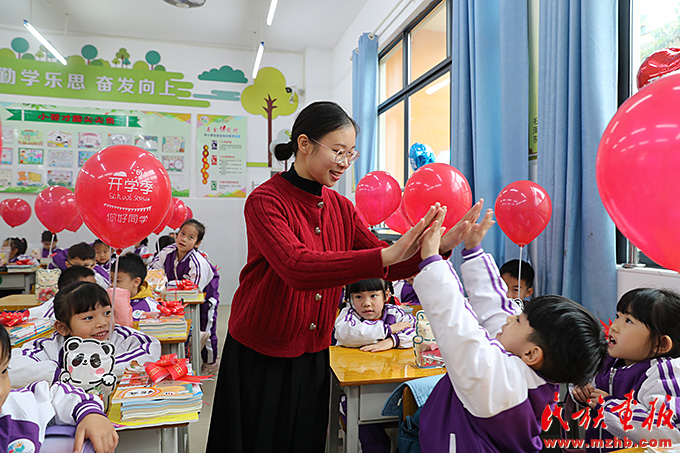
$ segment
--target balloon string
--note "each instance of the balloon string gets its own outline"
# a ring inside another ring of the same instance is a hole
[[[51,238],[50,247],[48,253],[48,258],[52,253],[53,247],[55,234],[53,232]]]
[[[114,311],[116,291],[116,286],[118,270],[119,259],[116,259],[114,269],[114,274],[112,282],[113,286],[112,295],[111,308],[112,322],[110,323],[109,334],[109,340],[110,340],[114,328],[115,322],[115,313]]]
[[[521,293],[521,276],[522,260],[523,246],[519,246],[520,253],[519,257],[518,274],[518,297],[521,301],[523,299],[520,297]]]

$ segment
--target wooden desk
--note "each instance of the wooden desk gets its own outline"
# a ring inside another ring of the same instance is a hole
[[[32,286],[35,282],[35,268],[28,270],[23,270],[16,272],[0,272],[0,289],[22,289],[25,294],[30,294]]]
[[[41,304],[37,299],[36,294],[15,294],[0,298],[0,311],[5,310],[23,310],[35,307]]]
[[[332,371],[332,379],[330,409],[330,427],[327,445],[327,452],[337,452],[337,432],[339,413],[340,394],[343,389],[347,397],[347,429],[345,441],[345,452],[357,452],[359,447],[358,428],[359,424],[376,423],[399,420],[394,417],[385,417],[381,415],[382,408],[388,397],[398,384],[417,378],[441,374],[445,374],[445,369],[421,369],[416,367],[413,349],[392,349],[378,353],[364,352],[357,349],[338,346],[330,346],[330,363]]]

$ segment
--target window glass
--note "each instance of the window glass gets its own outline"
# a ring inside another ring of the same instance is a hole
[[[410,97],[409,112],[410,119],[409,124],[409,148],[415,143],[428,144],[434,153],[437,162],[450,163],[450,73],[446,73],[415,93]],[[414,171],[409,164],[409,175]]]
[[[399,183],[402,188],[404,184],[404,102],[402,101],[379,116],[379,157],[378,168],[386,171],[392,175]]]
[[[401,41],[380,60],[379,67],[379,84],[380,90],[379,103],[383,102],[403,88],[403,60],[402,43]]]
[[[446,2],[443,2],[436,8],[415,27],[410,34],[410,76],[409,81],[414,81],[441,62],[447,57],[447,43],[446,34],[447,30],[446,11]]]

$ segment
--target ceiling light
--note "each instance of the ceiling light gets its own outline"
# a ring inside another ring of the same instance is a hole
[[[163,0],[169,4],[181,8],[191,8],[203,6],[207,0]]]
[[[54,57],[63,65],[67,65],[67,61],[54,47],[51,43],[26,20],[24,20],[24,25],[29,32],[40,41]]]
[[[266,21],[267,26],[271,26],[273,21],[273,19],[278,1],[279,0],[271,0],[271,1]]]
[[[254,80],[257,76],[264,49],[264,43],[262,40],[260,44],[259,44],[252,75],[252,77]]]

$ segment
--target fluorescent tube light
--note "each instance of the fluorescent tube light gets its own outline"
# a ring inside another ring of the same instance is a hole
[[[279,0],[271,0],[271,1],[266,21],[267,26],[271,26],[273,22],[273,19],[278,1]]]
[[[252,74],[252,78],[255,79],[257,76],[264,49],[264,43],[262,40],[260,44],[258,47],[258,49]]]
[[[67,61],[45,37],[39,32],[26,20],[24,20],[24,24],[25,28],[43,44],[48,50],[62,65],[67,65]]]
[[[450,84],[450,78],[448,78],[426,89],[425,92],[428,95],[430,95]]]

